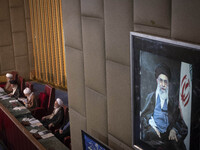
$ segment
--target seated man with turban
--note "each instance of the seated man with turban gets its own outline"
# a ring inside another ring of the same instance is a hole
[[[37,99],[34,93],[35,92],[31,92],[30,88],[26,87],[28,88],[25,88],[23,92],[24,94],[27,98],[27,103],[24,103],[27,108],[32,109],[30,108],[35,108],[37,105]]]
[[[10,81],[13,80],[13,75],[11,73],[7,73],[6,76],[6,80],[7,80],[6,84],[4,88],[5,92],[9,94],[10,93],[13,91],[11,86]]]
[[[13,91],[9,94],[8,95],[17,99],[20,97],[20,89],[18,85],[16,80],[11,80],[8,82],[10,82],[12,90]]]
[[[63,105],[63,101],[59,98],[57,98],[54,104],[54,109],[52,113],[50,115],[42,117],[41,123],[47,128],[48,127],[50,129],[57,126],[62,122],[64,115],[64,111],[62,105]]]

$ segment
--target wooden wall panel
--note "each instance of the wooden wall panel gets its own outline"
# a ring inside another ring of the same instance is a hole
[[[132,148],[131,94],[130,79],[130,31],[165,37],[173,39],[179,39],[185,41],[189,41],[192,43],[200,43],[199,40],[199,7],[200,2],[197,0],[192,1],[182,0],[173,1],[167,0],[160,1],[158,0],[141,0],[143,1],[135,0],[63,0],[63,6],[62,7],[64,16],[63,18],[65,33],[65,39],[66,51],[70,51],[70,56],[67,55],[67,64],[69,84],[69,103],[72,110],[69,118],[72,120],[72,148],[81,149],[80,131],[82,128],[78,124],[78,119],[83,118],[83,128],[87,125],[87,130],[91,135],[96,137],[103,142],[106,137],[109,146],[117,150],[131,150]],[[101,132],[105,135],[104,139],[97,133]],[[101,114],[99,109],[103,111]],[[99,108],[95,109],[98,105]]]
[[[28,49],[28,43],[32,43],[30,37],[27,41],[27,35],[28,30],[25,30],[30,28],[30,24],[26,23],[29,18],[29,10],[27,7],[27,0],[0,0],[0,50],[0,54],[2,59],[0,59],[0,63],[2,67],[0,69],[0,74],[4,74],[11,71],[18,71],[19,75],[24,75],[23,77],[27,79],[29,79],[29,75],[33,68],[30,71],[30,65],[32,60],[28,57],[29,53],[29,50],[32,50],[32,48]],[[17,70],[17,69],[21,68],[18,66],[23,66],[24,68]],[[6,59],[7,58],[8,58],[9,56],[9,64]],[[25,61],[18,61],[19,59]],[[10,50],[6,52],[7,48],[8,49]],[[28,33],[29,37],[31,33]],[[31,51],[30,51],[31,54],[33,52]]]

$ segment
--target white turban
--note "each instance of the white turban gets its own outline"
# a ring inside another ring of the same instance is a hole
[[[31,93],[31,91],[28,87],[24,89],[23,93],[26,95]]]
[[[59,98],[56,99],[56,100],[61,107],[63,105],[63,101]]]
[[[13,75],[11,73],[7,73],[6,76],[8,78],[13,78]]]

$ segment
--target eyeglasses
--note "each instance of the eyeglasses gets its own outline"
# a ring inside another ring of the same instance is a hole
[[[165,83],[163,84],[168,85],[168,80],[164,80],[160,78],[158,78],[159,83]]]

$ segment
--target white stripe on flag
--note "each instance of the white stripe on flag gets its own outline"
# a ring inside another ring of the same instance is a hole
[[[190,131],[191,113],[191,109],[192,91],[192,69],[190,64],[182,62],[181,65],[180,82],[180,88],[179,101],[179,105],[182,117],[186,124],[188,128],[188,133],[184,141],[185,145],[186,145],[186,149],[189,150],[190,144]]]

